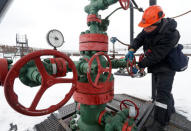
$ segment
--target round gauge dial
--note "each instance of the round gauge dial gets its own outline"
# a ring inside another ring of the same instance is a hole
[[[47,40],[50,45],[57,48],[62,46],[64,42],[64,38],[61,32],[57,30],[53,29],[54,30],[50,30],[47,35]]]

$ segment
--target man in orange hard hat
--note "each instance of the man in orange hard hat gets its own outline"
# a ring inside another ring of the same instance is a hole
[[[145,55],[144,59],[140,62],[138,64],[137,68],[143,68],[148,67],[148,72],[153,73],[154,81],[157,90],[154,111],[154,120],[152,124],[146,127],[145,126],[145,131],[164,131],[165,127],[168,123],[170,119],[171,114],[175,112],[174,105],[174,101],[173,97],[171,93],[173,81],[174,80],[175,72],[170,66],[167,60],[168,53],[176,46],[178,42],[180,37],[179,33],[176,28],[177,24],[175,20],[170,18],[164,18],[165,15],[163,11],[160,6],[154,5],[146,9],[143,14],[141,22],[139,24],[143,29],[134,40],[133,44],[129,47],[129,51],[126,56],[126,59],[132,60],[134,56],[133,55],[142,45]],[[137,69],[134,69],[135,74]]]

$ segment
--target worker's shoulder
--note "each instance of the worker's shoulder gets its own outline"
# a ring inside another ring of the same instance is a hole
[[[177,23],[174,19],[170,18],[163,18],[162,20],[162,24],[160,29],[159,32],[161,34],[169,34],[170,36],[170,34],[178,32],[177,27]]]

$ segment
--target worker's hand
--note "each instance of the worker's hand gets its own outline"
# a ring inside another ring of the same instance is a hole
[[[132,62],[134,57],[134,49],[130,49],[126,55],[125,54],[125,59],[126,61],[129,60]]]
[[[132,70],[133,74],[137,74],[139,69],[139,67],[137,65],[133,67]]]
[[[136,67],[139,71],[140,69],[138,65],[137,64]]]
[[[137,74],[138,70],[136,67],[133,67],[132,70],[133,74]]]

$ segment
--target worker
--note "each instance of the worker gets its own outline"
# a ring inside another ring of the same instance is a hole
[[[154,100],[155,105],[154,108],[154,119],[151,125],[146,126],[144,129],[146,131],[164,131],[166,126],[169,122],[171,114],[175,112],[173,95],[171,93],[175,72],[170,66],[167,60],[168,53],[176,46],[178,42],[180,37],[179,33],[176,28],[178,23],[173,19],[169,18],[164,18],[165,15],[161,7],[157,5],[154,5],[149,7],[145,10],[140,23],[139,22],[139,27],[142,27],[143,29],[134,40],[132,45],[130,46],[127,54],[126,55],[126,60],[133,60],[134,54],[142,45],[145,56],[143,60],[138,63],[136,68],[133,68],[133,73],[136,73],[139,69],[148,67],[148,73],[152,73],[154,78],[154,82],[156,87],[156,100]]]

